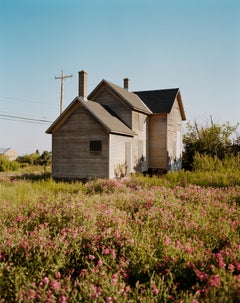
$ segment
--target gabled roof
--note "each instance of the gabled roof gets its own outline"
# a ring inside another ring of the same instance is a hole
[[[149,114],[151,114],[152,113],[150,109],[142,101],[137,95],[132,92],[130,92],[121,87],[110,82],[105,80],[102,80],[94,90],[89,94],[88,98],[91,100],[94,95],[101,86],[105,84],[106,85],[112,90],[127,104],[133,109]]]
[[[112,115],[100,104],[99,103],[88,100],[84,100],[84,99],[80,97],[76,97],[72,102],[64,111],[53,123],[47,130],[46,133],[52,134],[70,115],[73,111],[77,104],[80,104],[100,122],[109,132],[124,135],[133,136],[136,134],[117,118]]]
[[[181,112],[182,120],[186,120],[186,118],[184,110],[181,96],[180,91],[177,87],[172,89],[155,90],[147,91],[142,91],[134,92],[149,108],[152,112],[156,114],[159,113],[170,113],[171,110],[174,102],[176,98],[177,98],[179,105],[179,107]]]

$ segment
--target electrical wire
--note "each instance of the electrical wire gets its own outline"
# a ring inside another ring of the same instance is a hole
[[[51,106],[55,106],[55,104],[50,104],[46,102],[32,101],[25,99],[18,98],[6,96],[0,96],[0,99],[7,99],[17,101],[30,103],[34,104],[38,103],[36,104],[43,104]],[[0,102],[5,102],[5,100],[0,100]]]
[[[11,114],[6,114],[0,113],[0,119],[10,120],[17,121],[32,123],[40,123],[38,124],[52,123],[52,121],[44,119],[33,118],[20,116],[15,115]]]

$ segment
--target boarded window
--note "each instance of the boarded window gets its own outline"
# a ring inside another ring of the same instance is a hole
[[[96,141],[90,141],[90,151],[102,151],[102,141],[98,140],[94,140]]]

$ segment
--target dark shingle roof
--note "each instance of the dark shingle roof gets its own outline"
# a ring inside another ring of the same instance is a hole
[[[152,91],[142,91],[134,92],[147,106],[153,113],[170,113],[171,110],[174,102],[179,90],[178,88],[174,88],[174,89],[151,90]]]

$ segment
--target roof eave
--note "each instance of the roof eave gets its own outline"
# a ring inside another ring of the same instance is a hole
[[[110,130],[112,131],[109,133],[114,134],[126,136],[133,137],[137,134],[134,132],[130,132],[132,133],[128,132],[122,132],[114,130]]]
[[[178,89],[177,96],[178,101],[181,114],[183,122],[184,121],[186,121],[186,115],[184,109],[181,95],[180,90],[181,89]]]
[[[74,99],[67,107],[56,119],[45,132],[45,133],[50,134],[52,134],[55,128],[58,124],[59,123],[60,123],[62,119],[67,118],[67,115],[69,111],[74,105],[75,104],[79,101],[79,97],[75,97]]]

